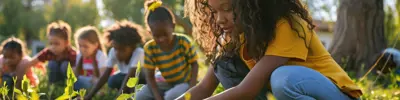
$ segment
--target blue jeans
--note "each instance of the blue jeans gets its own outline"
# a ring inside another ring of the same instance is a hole
[[[112,88],[113,89],[117,89],[121,88],[122,83],[124,80],[127,74],[123,73],[119,73],[112,75],[108,80],[108,87]],[[140,72],[139,77],[138,85],[139,84],[146,84],[145,75],[143,72],[144,72],[142,68],[141,74]]]
[[[125,78],[127,74],[122,73],[118,73],[112,76],[108,79],[108,87],[114,89],[120,89],[123,81],[124,81],[124,77]]]
[[[326,77],[320,73],[312,69],[306,67],[300,66],[281,66],[273,71],[270,81],[273,94],[278,100],[350,100],[354,99],[345,94],[330,80]]]
[[[66,76],[68,65],[69,62],[67,61],[57,61],[51,60],[49,61],[48,62],[48,69],[49,69],[48,73],[49,83],[59,83],[63,84],[65,81],[67,77]]]
[[[173,100],[177,98],[186,92],[189,88],[189,83],[171,84],[169,84],[165,82],[158,82],[157,84],[159,92],[160,92],[164,99],[165,100]],[[136,99],[139,100],[153,100],[155,99],[151,90],[151,87],[147,85],[146,85],[142,87],[140,91],[137,92]]]
[[[5,84],[3,83],[6,82],[7,89],[9,90],[8,94],[13,93],[13,89],[14,85],[13,76],[12,76],[8,74],[3,74],[2,76],[2,80],[3,84],[1,84],[1,85]]]
[[[74,87],[75,92],[76,91],[80,89],[86,89],[87,90],[91,88],[93,84],[92,83],[91,81],[92,77],[80,76],[78,76],[78,80],[75,82]]]

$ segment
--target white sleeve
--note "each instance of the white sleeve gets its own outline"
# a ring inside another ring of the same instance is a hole
[[[144,63],[144,50],[141,48],[137,48],[132,55],[129,63],[129,67],[134,68],[136,68],[139,61],[140,61],[141,65],[141,67]]]
[[[75,62],[76,60],[75,66],[78,66],[78,64],[80,60],[80,59],[82,56],[80,52],[79,52],[76,57],[76,58]]]
[[[108,66],[107,65],[107,57],[103,52],[99,50],[96,55],[96,57],[98,64],[100,68]]]
[[[106,65],[108,68],[112,68],[116,63],[116,59],[114,49],[113,47],[109,52],[107,62],[106,60]]]

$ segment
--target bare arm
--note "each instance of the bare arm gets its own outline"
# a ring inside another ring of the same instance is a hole
[[[191,76],[190,84],[190,88],[196,85],[197,81],[198,71],[198,64],[199,63],[195,62],[191,64],[192,69],[191,70],[192,75]]]
[[[94,87],[89,93],[89,94],[85,96],[85,99],[88,99],[93,97],[97,92],[107,81],[111,73],[113,68],[107,68],[104,73],[105,74],[101,75],[100,79],[96,85]]]
[[[35,58],[34,57],[31,61],[24,65],[25,68],[36,65],[37,64],[40,62],[39,59]]]
[[[257,62],[257,63],[244,79],[238,86],[231,88],[215,96],[208,98],[208,100],[239,100],[250,99],[254,99],[261,90],[265,84],[269,82],[270,76],[275,69],[284,64],[288,61],[288,58],[286,58],[275,56],[264,56],[261,60]]]
[[[130,68],[129,72],[128,73],[125,77],[120,88],[119,92],[120,94],[124,91],[121,90],[123,90],[126,92],[124,93],[129,93],[134,91],[129,91],[129,89],[126,85],[127,82],[130,77],[135,77],[136,69],[137,68]]]
[[[18,66],[16,70],[17,81],[16,82],[15,86],[16,88],[21,90],[21,86],[23,78],[23,76],[26,74],[27,70],[31,67],[29,66],[24,65],[22,66]]]
[[[147,69],[146,67],[146,79],[147,83],[150,87],[153,94],[156,100],[163,100],[163,98],[160,94],[158,90],[158,87],[155,80],[155,75],[154,77],[155,73],[155,70],[153,69]]]
[[[215,90],[218,85],[219,82],[216,77],[214,73],[214,67],[210,66],[208,69],[207,73],[203,80],[197,85],[188,90],[189,93],[191,93],[191,99],[194,100],[201,100],[211,96]],[[177,99],[179,100],[184,100],[183,95],[182,96]]]
[[[102,67],[98,70],[100,71],[100,75],[103,75],[107,68],[108,67]]]

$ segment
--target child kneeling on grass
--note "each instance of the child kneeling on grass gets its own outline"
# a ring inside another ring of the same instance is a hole
[[[210,52],[213,65],[208,71],[203,80],[197,85],[187,92],[192,94],[190,100],[266,100],[266,91],[270,90],[277,100],[358,100],[362,94],[361,90],[351,79],[347,74],[335,61],[320,41],[317,34],[313,30],[314,26],[310,15],[301,0],[205,0],[191,0],[184,6],[189,7],[189,15],[199,31],[194,33],[202,35],[198,40],[204,45],[214,47],[209,50],[204,50]],[[219,82],[226,90],[216,95],[212,95]],[[222,49],[213,49],[218,47]],[[186,99],[182,97],[180,100]]]
[[[146,3],[150,7],[148,7],[146,15],[145,20],[147,24],[150,29],[154,39],[146,43],[144,47],[145,55],[145,61],[144,66],[146,69],[146,79],[148,84],[146,85],[137,93],[136,98],[138,100],[154,100],[152,99],[161,100],[172,100],[185,93],[188,89],[196,84],[197,74],[198,73],[197,52],[193,42],[186,36],[181,34],[173,34],[175,24],[173,15],[170,10],[162,6],[160,1],[155,2],[151,1]],[[166,82],[160,82],[156,83],[155,74],[155,70],[158,68],[164,78]]]
[[[47,36],[49,43],[48,47],[47,47],[39,53],[30,61],[29,66],[34,65],[41,62],[45,62],[48,61],[48,67],[49,71],[48,75],[49,83],[54,84],[62,85],[65,84],[66,76],[67,72],[67,68],[69,64],[73,67],[75,66],[76,56],[77,54],[70,43],[71,31],[70,25],[62,21],[56,21],[58,22],[53,22],[47,26]]]
[[[133,89],[129,89],[126,85],[127,80],[131,77],[135,77],[136,67],[137,69],[137,63],[139,62],[143,63],[144,51],[138,46],[143,42],[142,37],[140,33],[142,28],[138,25],[131,22],[125,21],[121,21],[113,25],[108,29],[106,31],[105,35],[107,40],[111,43],[112,47],[108,54],[108,58],[106,62],[106,66],[107,68],[100,78],[100,79],[93,89],[89,93],[85,98],[87,99],[92,98],[99,89],[108,81],[108,87],[115,89],[119,89],[119,93],[123,92],[125,93],[129,93],[133,91]],[[118,65],[119,73],[115,74],[109,79],[111,73],[114,65]],[[141,76],[136,76],[139,77]]]
[[[102,44],[98,30],[95,27],[91,26],[88,26],[81,28],[74,34],[76,35],[75,40],[80,51],[77,56],[76,61],[77,59],[77,64],[75,68],[75,74],[78,78],[78,80],[75,84],[74,86],[75,90],[77,90],[82,88],[87,89],[91,88],[93,84],[97,83],[97,81],[102,74],[106,69],[106,63],[107,57],[105,53],[104,47]]]
[[[30,85],[33,86],[37,86],[39,82],[37,75],[33,72],[33,67],[30,66],[28,67],[23,66],[29,62],[31,58],[30,57],[26,55],[25,50],[26,50],[25,45],[21,40],[13,37],[11,37],[4,41],[1,45],[0,53],[1,51],[0,60],[0,73],[2,82],[6,82],[6,84],[11,93],[14,84],[16,88],[20,89],[21,87],[21,82],[23,78],[24,74],[30,81]],[[17,83],[14,83],[13,78],[13,77],[17,77]],[[0,84],[3,85],[3,84],[4,83]]]

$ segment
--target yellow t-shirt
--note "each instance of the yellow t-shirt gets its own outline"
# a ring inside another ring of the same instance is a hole
[[[275,38],[269,44],[266,51],[265,50],[265,55],[270,55],[283,57],[290,58],[288,62],[284,65],[298,65],[307,67],[315,70],[323,74],[339,87],[343,92],[353,97],[357,98],[361,96],[362,92],[360,88],[355,84],[347,74],[334,60],[324,47],[317,35],[314,31],[307,28],[307,22],[303,20],[298,17],[294,17],[300,24],[293,23],[294,28],[298,30],[300,34],[296,33],[291,27],[289,23],[286,19],[282,19],[277,23],[276,34]],[[252,59],[244,59],[243,55],[244,51],[244,46],[243,44],[240,50],[240,55],[242,59],[250,69],[254,67],[256,63],[256,61]],[[244,38],[242,34],[241,38],[242,42]],[[304,28],[300,27],[303,26]]]

